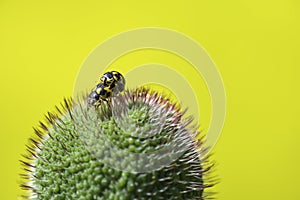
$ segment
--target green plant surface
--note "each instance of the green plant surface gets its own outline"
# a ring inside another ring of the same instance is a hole
[[[22,163],[25,167],[25,173],[21,175],[25,180],[21,187],[29,191],[26,198],[37,199],[88,199],[93,200],[170,199],[206,199],[205,188],[212,186],[211,181],[206,177],[211,165],[208,160],[201,140],[197,140],[199,134],[192,125],[192,118],[183,118],[184,114],[178,106],[173,104],[161,94],[142,89],[138,89],[134,91],[125,91],[125,93],[113,98],[107,103],[103,103],[97,107],[87,104],[85,98],[76,101],[66,100],[63,105],[64,110],[58,109],[59,114],[47,113],[48,126],[41,122],[40,127],[35,129],[37,139],[32,138],[28,150],[29,154]]]

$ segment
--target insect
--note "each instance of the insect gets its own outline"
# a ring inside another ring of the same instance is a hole
[[[99,106],[100,105],[102,101],[104,101],[108,102],[109,98],[114,96],[123,91],[125,86],[125,80],[122,74],[116,71],[112,71],[104,73],[100,79],[100,81],[97,85],[91,92],[89,95],[88,99],[88,103],[95,106]]]

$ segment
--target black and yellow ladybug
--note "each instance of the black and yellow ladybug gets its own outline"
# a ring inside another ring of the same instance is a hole
[[[100,78],[100,82],[97,85],[92,91],[89,95],[88,102],[90,104],[96,106],[100,105],[102,101],[108,101],[108,97],[109,98],[123,91],[125,86],[125,80],[122,74],[116,71],[109,71],[111,72],[107,72]]]

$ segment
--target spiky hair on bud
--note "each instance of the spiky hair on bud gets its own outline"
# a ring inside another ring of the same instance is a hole
[[[20,186],[27,191],[24,199],[68,199],[107,200],[120,199],[137,200],[160,199],[197,200],[210,199],[211,195],[205,189],[214,185],[214,181],[209,178],[209,173],[213,164],[209,161],[207,151],[196,127],[192,125],[192,117],[184,118],[185,112],[181,110],[180,106],[174,104],[162,94],[142,88],[123,92],[97,107],[89,105],[86,96],[75,101],[64,99],[63,109],[57,108],[57,113],[46,113],[47,124],[41,122],[39,128],[34,128],[36,137],[30,139],[30,144],[26,146],[28,152],[21,161],[24,171],[21,175],[23,182]]]

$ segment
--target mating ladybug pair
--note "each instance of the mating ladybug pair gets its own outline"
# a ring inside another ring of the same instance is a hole
[[[89,95],[88,102],[90,104],[96,106],[100,105],[102,101],[106,101],[107,102],[109,98],[123,91],[125,86],[125,80],[122,74],[116,71],[109,71],[111,72],[106,72],[100,79],[100,83],[97,84],[97,85],[92,91]]]

